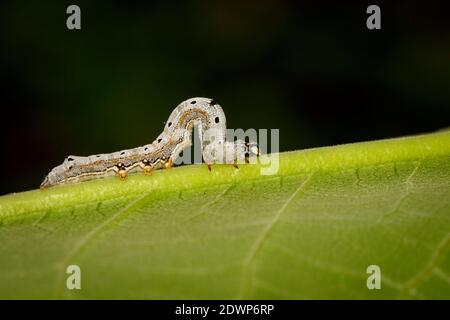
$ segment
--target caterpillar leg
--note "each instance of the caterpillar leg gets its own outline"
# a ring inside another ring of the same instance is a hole
[[[211,164],[207,163],[208,170],[211,171]]]
[[[144,172],[146,174],[144,175],[149,175],[149,177],[152,173],[153,168],[149,163],[147,160],[144,160],[140,165],[140,166]]]
[[[173,167],[173,161],[174,160],[170,159],[164,164],[167,169],[169,169]]]
[[[232,164],[234,168],[239,169],[239,166],[235,163],[233,164]]]
[[[123,180],[127,177],[127,171],[125,169],[121,169],[117,171],[117,175]]]
[[[114,168],[114,171],[118,177],[120,177],[122,180],[126,178],[127,176],[127,172],[126,168],[122,163],[118,163]]]
[[[145,166],[144,166],[143,170],[146,176],[147,175],[149,176],[152,175],[153,168],[151,166],[147,165]]]

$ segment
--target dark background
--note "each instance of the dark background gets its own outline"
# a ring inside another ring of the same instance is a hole
[[[132,2],[110,1],[13,1],[0,4],[1,57],[0,61],[1,101],[2,172],[0,194],[36,188],[46,173],[70,154],[85,155],[121,150],[152,142],[163,128],[163,123],[177,104],[192,96],[212,97],[224,107],[229,128],[279,128],[281,151],[429,132],[449,126],[450,112],[450,43],[449,12],[441,4],[428,1],[368,2],[344,2],[244,1]],[[66,7],[74,3],[81,7],[82,30],[72,32],[66,28]],[[366,9],[371,3],[381,6],[382,30],[368,30]]]

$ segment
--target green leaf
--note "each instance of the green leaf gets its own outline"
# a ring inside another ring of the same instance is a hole
[[[373,299],[410,298],[450,298],[450,132],[439,132],[434,134],[282,153],[279,158],[280,166],[277,175],[260,175],[261,165],[241,165],[239,169],[223,165],[214,166],[210,173],[204,165],[187,166],[155,172],[151,177],[137,174],[124,181],[113,178],[20,193],[0,197],[0,298],[154,298],[223,299],[246,298],[269,299],[340,298]],[[66,285],[66,267],[73,264],[81,267],[81,290],[67,290]],[[378,265],[381,271],[381,289],[368,290],[367,285],[369,265]]]

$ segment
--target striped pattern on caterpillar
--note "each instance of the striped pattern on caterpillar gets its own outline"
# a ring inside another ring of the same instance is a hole
[[[231,142],[226,141],[226,118],[222,108],[211,99],[196,97],[182,102],[174,109],[165,125],[163,132],[157,137],[153,143],[135,148],[106,154],[91,155],[86,157],[74,156],[68,156],[62,164],[52,169],[41,184],[41,189],[57,185],[94,179],[114,175],[125,178],[129,172],[140,171],[150,174],[154,169],[170,168],[183,150],[192,144],[191,138],[193,127],[198,126],[200,136],[203,159],[210,169],[212,163],[227,163],[234,164],[239,160],[246,159],[251,156],[259,155],[259,150],[257,144],[253,142],[247,143],[242,140]]]

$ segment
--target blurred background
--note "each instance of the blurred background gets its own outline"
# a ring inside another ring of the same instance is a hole
[[[385,3],[379,2],[335,2],[264,1],[160,1],[11,1],[0,4],[1,53],[0,51],[2,174],[0,194],[37,188],[43,178],[52,167],[60,164],[68,154],[87,155],[131,148],[152,142],[163,129],[163,125],[173,108],[184,99],[195,96],[213,97],[224,108],[229,128],[280,128],[280,150],[282,151],[385,138],[434,131],[450,125],[450,27],[448,11],[431,1]],[[80,5],[82,29],[73,31],[66,29],[66,8],[72,4]],[[371,3],[381,6],[381,30],[368,30],[366,9]]]

